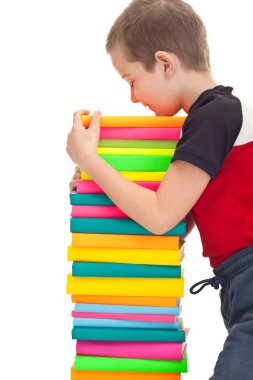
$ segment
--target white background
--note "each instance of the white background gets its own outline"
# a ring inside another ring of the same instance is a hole
[[[67,380],[74,355],[74,344],[71,340],[71,308],[70,297],[65,294],[66,275],[72,266],[66,260],[66,249],[70,241],[68,183],[75,167],[65,152],[66,138],[72,123],[72,113],[80,108],[99,109],[106,115],[118,115],[151,114],[140,106],[131,104],[128,85],[122,81],[112,67],[104,48],[106,36],[113,21],[128,3],[128,0],[16,1],[1,2],[0,11],[1,64],[0,79],[1,103],[0,123],[1,133],[1,274],[0,278],[1,300],[1,322],[0,333],[1,357],[0,378],[5,380],[14,379],[38,380],[55,379]],[[233,86],[237,92],[251,100],[253,62],[250,39],[253,32],[250,1],[216,0],[188,0],[201,16],[207,27],[213,72],[217,83]],[[197,231],[193,231],[188,241],[184,263],[186,281],[183,311],[185,325],[191,328],[189,339],[189,374],[183,379],[204,380],[209,378],[226,333],[219,312],[218,292],[208,287],[199,296],[191,296],[188,291],[192,283],[213,276],[207,261],[201,257],[201,247]]]

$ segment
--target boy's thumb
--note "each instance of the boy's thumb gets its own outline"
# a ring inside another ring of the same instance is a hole
[[[94,129],[98,129],[100,128],[101,112],[99,111],[95,111],[92,115],[91,122],[89,128],[90,128],[94,130]]]

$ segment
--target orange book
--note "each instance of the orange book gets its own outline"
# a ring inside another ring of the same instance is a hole
[[[100,124],[101,127],[130,127],[141,128],[139,127],[150,128],[160,127],[168,128],[166,127],[180,128],[182,127],[186,117],[175,116],[171,117],[167,116],[102,116]],[[83,115],[82,114],[81,119],[85,127],[89,127],[91,120],[91,116]]]
[[[177,298],[169,297],[147,297],[135,296],[137,297],[131,296],[112,296],[90,295],[72,295],[71,297],[73,303],[80,303],[97,304],[120,305],[152,306],[171,307],[177,307]]]
[[[109,372],[103,371],[85,371],[75,370],[72,366],[71,371],[71,380],[181,380],[181,373],[154,373],[132,372],[113,372],[107,371]]]

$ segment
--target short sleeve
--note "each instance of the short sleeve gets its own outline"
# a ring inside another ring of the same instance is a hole
[[[236,139],[240,131],[242,124],[242,112],[240,100],[231,94],[228,96],[210,95],[203,100],[200,105],[196,106],[192,109],[186,119],[182,129],[182,135],[176,147],[172,162],[179,160],[187,161],[207,172],[213,180],[221,169],[226,157],[231,150]]]

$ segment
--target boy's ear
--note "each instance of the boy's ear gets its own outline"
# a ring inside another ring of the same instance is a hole
[[[165,73],[166,78],[169,79],[173,76],[176,70],[177,63],[176,62],[174,55],[170,53],[162,51],[157,51],[155,54],[155,58],[157,63],[159,63],[162,67]]]

